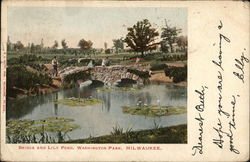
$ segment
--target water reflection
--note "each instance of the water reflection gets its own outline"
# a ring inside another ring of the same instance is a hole
[[[56,103],[54,103],[54,111],[55,117],[58,117],[58,104]],[[54,101],[58,100],[58,93],[55,93],[55,96]]]
[[[7,107],[7,120],[12,119],[39,119],[49,117],[61,117],[75,119],[76,124],[80,125],[82,129],[75,130],[69,134],[72,139],[82,138],[92,136],[97,136],[110,134],[110,133],[116,124],[125,129],[133,127],[133,130],[148,129],[153,128],[156,122],[162,126],[168,126],[187,123],[186,114],[160,117],[148,117],[136,115],[124,114],[121,107],[124,106],[136,106],[136,105],[140,99],[143,105],[157,105],[159,100],[161,105],[182,106],[186,106],[187,102],[187,91],[186,87],[180,87],[161,85],[151,85],[135,91],[123,91],[119,90],[105,91],[98,91],[94,89],[82,88],[84,89],[76,88],[65,90],[55,93],[39,96],[20,99],[8,100]],[[103,103],[84,107],[71,107],[64,105],[54,103],[53,101],[59,99],[71,97],[89,97],[91,96],[103,100]]]

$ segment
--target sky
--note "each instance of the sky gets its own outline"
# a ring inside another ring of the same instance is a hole
[[[12,43],[19,41],[26,45],[30,43],[40,44],[42,38],[43,38],[44,46],[52,46],[56,39],[59,43],[59,49],[61,46],[61,40],[66,38],[67,45],[72,48],[76,48],[80,39],[91,40],[93,43],[93,47],[98,48],[104,48],[104,42],[107,42],[110,49],[113,45],[112,40],[117,39],[121,37],[125,37],[127,33],[127,28],[133,26],[136,22],[144,19],[148,19],[154,28],[155,27],[160,33],[165,24],[165,18],[170,26],[176,26],[182,29],[182,35],[187,35],[187,8],[149,8],[127,7],[8,7],[8,35]]]

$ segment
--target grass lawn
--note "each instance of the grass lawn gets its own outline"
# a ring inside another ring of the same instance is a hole
[[[147,130],[136,131],[126,130],[125,132],[120,128],[114,128],[114,131],[109,135],[97,137],[91,137],[86,139],[82,139],[67,141],[67,143],[187,143],[187,126],[188,125],[185,124],[181,125],[168,127],[151,129]]]

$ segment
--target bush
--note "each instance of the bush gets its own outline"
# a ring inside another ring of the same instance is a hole
[[[36,86],[37,84],[41,85],[44,84],[48,85],[52,84],[52,79],[47,74],[35,73],[27,70],[24,65],[21,65],[17,66],[12,66],[7,68],[7,92],[9,96],[11,93],[11,89],[14,87],[28,90],[31,88],[37,87]]]
[[[127,72],[129,72],[138,76],[141,78],[149,78],[150,76],[148,71],[141,71],[133,69],[127,69]]]
[[[151,64],[151,66],[150,70],[154,71],[155,70],[162,70],[166,68],[168,66],[166,64],[162,64],[158,62],[155,62]]]
[[[164,71],[166,76],[169,76],[167,77],[173,78],[173,82],[176,83],[183,81],[186,81],[187,79],[187,67],[186,65],[183,67],[175,67],[167,66]]]
[[[111,54],[111,49],[106,49],[105,52],[105,54]]]
[[[90,73],[88,73],[85,71],[81,71],[73,73],[72,73],[65,76],[64,78],[64,82],[67,83],[71,83],[71,81],[77,82],[75,81],[80,80],[85,80],[90,78]]]
[[[161,58],[160,57],[160,61],[182,61],[187,60],[187,55],[166,55]]]
[[[44,62],[46,62],[50,60],[48,59],[43,58],[40,56],[32,55],[28,55],[26,54],[17,58],[12,58],[8,60],[8,64],[11,65],[20,65],[20,64],[24,65],[28,65],[32,63],[39,62],[39,63]]]

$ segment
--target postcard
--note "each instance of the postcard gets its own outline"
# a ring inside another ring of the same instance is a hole
[[[1,160],[6,161],[245,161],[249,160],[249,26],[249,2],[239,1],[79,1],[54,1],[50,0],[40,1],[26,1],[6,0],[2,2],[1,27]]]

